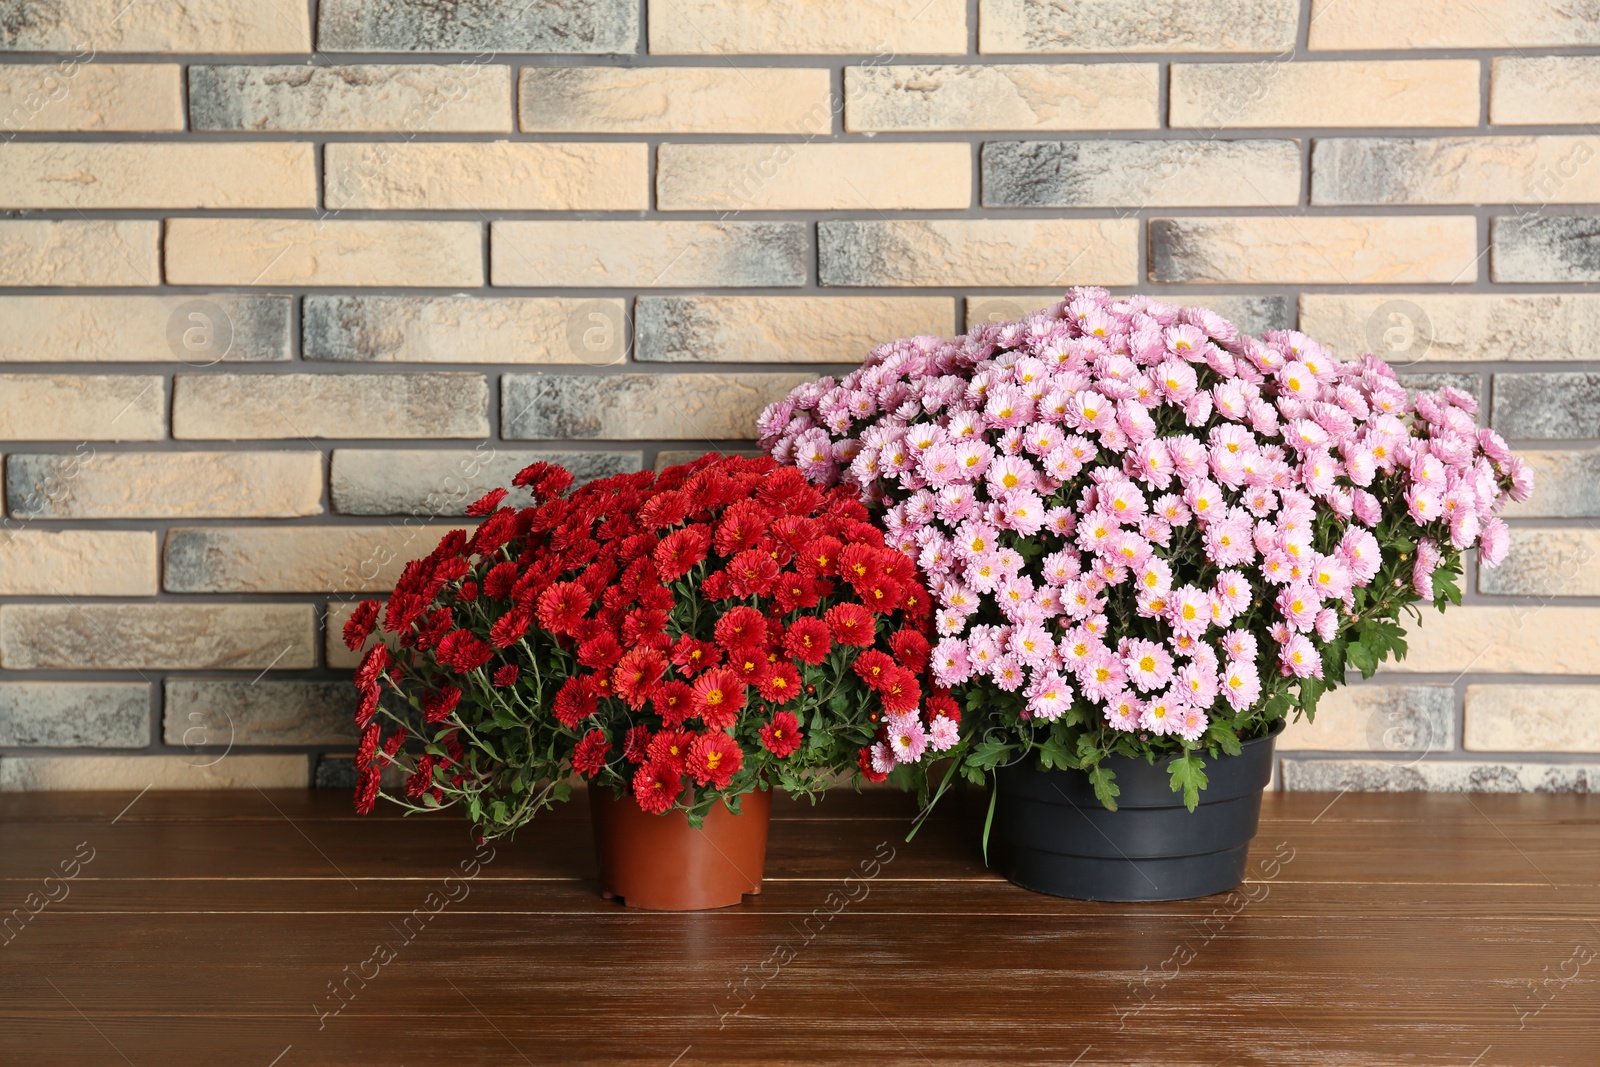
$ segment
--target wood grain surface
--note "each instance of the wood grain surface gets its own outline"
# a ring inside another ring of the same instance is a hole
[[[1268,794],[1247,883],[1234,893],[1178,904],[1092,904],[1017,890],[985,868],[977,844],[980,797],[956,797],[906,842],[915,807],[896,793],[836,794],[817,806],[778,800],[763,893],[736,908],[693,914],[638,913],[597,897],[586,802],[581,798],[509,841],[479,851],[456,818],[356,817],[341,793],[240,791],[223,793],[12,794],[0,802],[0,1063],[24,1065],[595,1064],[800,1064],[1353,1065],[1594,1067],[1600,1054],[1600,804],[1585,795]]]

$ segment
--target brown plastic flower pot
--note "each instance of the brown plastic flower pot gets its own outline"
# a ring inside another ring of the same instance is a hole
[[[591,789],[589,793],[602,897],[621,899],[627,906],[649,910],[684,911],[712,909],[741,904],[744,894],[760,894],[771,806],[771,792],[756,791],[740,797],[741,815],[733,815],[720,801],[712,807],[699,831],[690,827],[684,812],[675,809],[659,816],[644,812],[629,796],[617,801],[607,789]]]

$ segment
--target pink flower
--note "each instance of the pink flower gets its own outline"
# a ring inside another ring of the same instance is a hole
[[[1413,565],[1412,578],[1413,590],[1418,597],[1428,602],[1433,602],[1435,598],[1433,589],[1432,576],[1440,561],[1441,555],[1437,545],[1430,539],[1424,539],[1418,542]]]
[[[1239,660],[1247,660],[1253,663],[1256,659],[1258,650],[1255,636],[1246,630],[1237,629],[1229,631],[1223,635],[1222,644],[1230,659]]]
[[[1209,627],[1211,622],[1209,597],[1203,592],[1188,585],[1173,590],[1169,598],[1168,619],[1175,633],[1184,636],[1197,637]]]
[[[1053,723],[1072,705],[1073,692],[1065,677],[1055,671],[1036,675],[1027,692],[1027,708],[1035,717]]]
[[[1143,708],[1140,720],[1140,727],[1157,736],[1164,736],[1173,732],[1181,720],[1182,711],[1169,693],[1149,699]]]
[[[959,726],[955,721],[943,715],[938,715],[928,728],[928,740],[927,747],[934,752],[945,752],[954,747],[959,739]]]
[[[1167,650],[1160,644],[1146,640],[1129,641],[1123,653],[1122,660],[1128,680],[1138,689],[1148,693],[1164,687],[1173,675],[1173,661]]]
[[[1079,667],[1077,673],[1084,695],[1093,700],[1102,701],[1123,687],[1126,681],[1124,670],[1120,660],[1113,654],[1103,649],[1091,653]]]
[[[1287,623],[1294,629],[1303,633],[1311,629],[1321,604],[1315,588],[1307,582],[1295,581],[1284,586],[1280,591],[1275,601],[1275,607]]]
[[[1259,698],[1261,688],[1252,653],[1249,659],[1231,659],[1222,671],[1220,689],[1228,705],[1237,711],[1252,707]]]
[[[1205,712],[1193,706],[1185,706],[1178,717],[1177,724],[1172,732],[1184,740],[1191,742],[1197,741],[1206,731],[1209,721]]]
[[[884,726],[888,745],[896,761],[900,763],[913,763],[921,758],[927,747],[928,736],[919,714],[913,711],[901,714],[891,713],[885,717]]]
[[[1297,633],[1289,636],[1288,640],[1282,644],[1279,650],[1279,663],[1283,675],[1301,678],[1322,676],[1322,666],[1320,657],[1311,642],[1304,634]]]
[[[1107,723],[1114,728],[1131,732],[1140,728],[1144,705],[1130,690],[1122,690],[1107,701],[1104,712]]]
[[[1484,567],[1493,568],[1499,565],[1507,555],[1509,548],[1509,528],[1497,516],[1484,521],[1479,540],[1479,558]]]
[[[1404,494],[1409,514],[1418,524],[1425,525],[1439,518],[1444,510],[1441,495],[1425,485],[1415,484],[1407,488]]]

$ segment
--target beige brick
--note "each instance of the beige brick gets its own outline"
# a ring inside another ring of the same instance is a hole
[[[1170,124],[1175,127],[1228,128],[1275,127],[1431,127],[1474,126],[1478,124],[1480,69],[1478,60],[1365,60],[1246,64],[1174,64],[1171,70]]]
[[[181,88],[182,68],[171,64],[87,64],[68,58],[52,64],[17,64],[0,67],[0,129],[9,132],[102,131],[178,131],[185,128]]]
[[[191,126],[195,130],[459,132],[508,132],[512,129],[510,68],[469,62],[451,64],[316,66],[195,66],[189,68]]]
[[[163,739],[170,746],[221,748],[237,745],[351,745],[360,735],[353,722],[359,696],[349,680],[327,681],[169,680],[165,684]]]
[[[1448,751],[1454,748],[1455,722],[1455,691],[1447,686],[1360,684],[1328,692],[1319,700],[1314,721],[1301,718],[1290,722],[1276,744],[1280,751],[1358,751],[1363,752]]]
[[[1299,299],[1300,328],[1348,359],[1370,351],[1402,366],[1419,360],[1449,362],[1519,360],[1548,361],[1588,360],[1595,357],[1595,338],[1600,335],[1600,295],[1575,293],[1528,295],[1382,292],[1357,294],[1302,294]]]
[[[997,286],[1132,285],[1137,283],[1139,223],[1132,219],[984,219],[980,220],[919,220],[915,221],[845,220],[819,222],[819,265],[822,284],[848,286]]]
[[[754,439],[756,418],[763,409],[812,376],[803,374],[751,373],[743,374],[641,374],[590,376],[533,374],[504,376],[502,386],[502,434],[509,439],[581,440],[695,440],[707,442]]]
[[[270,518],[310,516],[321,513],[322,461],[320,453],[309,451],[279,452],[84,452],[80,449],[68,454],[13,454],[6,457],[6,499],[12,516],[29,519]]]
[[[1408,658],[1385,665],[1385,672],[1403,673],[1478,674],[1592,674],[1600,660],[1600,608],[1558,607],[1530,604],[1511,606],[1468,605],[1449,609],[1444,615],[1425,610],[1423,623],[1407,625]]]
[[[144,682],[0,682],[0,745],[11,747],[143,748],[150,743],[150,686]]]
[[[311,296],[305,298],[303,314],[306,359],[363,362],[573,364],[600,366],[623,361],[626,351],[626,302],[617,298],[501,297]]]
[[[210,754],[197,753],[188,755],[111,755],[6,757],[0,760],[0,792],[47,791],[127,791],[131,795],[145,789],[185,790],[306,788],[308,781],[308,757],[301,754],[271,755],[230,754],[220,759]]]
[[[1574,450],[1519,449],[1518,454],[1527,464],[1535,477],[1536,491],[1525,503],[1509,503],[1504,513],[1507,518],[1600,518],[1600,450],[1585,448]]]
[[[0,220],[0,286],[153,286],[161,283],[160,250],[160,222],[153,220],[61,220]]]
[[[1465,689],[1464,747],[1470,751],[1600,753],[1600,687],[1580,685],[1507,685],[1472,685]]]
[[[0,665],[8,669],[116,670],[305,669],[315,666],[315,611],[309,604],[219,604],[85,603],[0,606]]]
[[[642,361],[697,362],[857,362],[884,339],[917,335],[951,336],[954,332],[954,301],[947,297],[857,297],[667,296],[640,298],[635,314],[636,358]]]
[[[1499,125],[1595,124],[1600,121],[1600,56],[1507,57],[1493,59],[1490,95],[1490,122]]]
[[[982,146],[981,162],[984,207],[1142,207],[1154,205],[1209,207],[1256,206],[1292,206],[1298,204],[1302,185],[1300,148],[1296,141],[1284,139],[1219,140],[1193,140],[990,141]]]
[[[158,4],[130,7],[125,0],[73,0],[15,8],[17,15],[0,23],[0,51],[65,52],[77,57],[99,53],[188,53],[197,54],[310,52],[312,47],[309,11],[277,0],[165,0]]]
[[[467,373],[430,373],[422,374],[370,374],[177,375],[174,385],[173,436],[179,439],[217,439],[222,440],[330,438],[475,438],[488,436],[487,383],[482,375]]]
[[[649,51],[654,54],[877,54],[898,55],[964,53],[968,44],[965,0],[855,0],[849,3],[824,0],[648,0]]]
[[[728,67],[617,67],[541,66],[521,69],[519,87],[519,123],[524,132],[581,133],[704,133],[708,134],[821,133],[831,128],[832,104],[829,71],[820,68]]]
[[[1506,559],[1496,568],[1478,568],[1478,587],[1482,593],[1552,597],[1600,595],[1600,530],[1518,527],[1511,530],[1510,548]]]
[[[166,220],[166,280],[173,284],[474,287],[482,285],[482,230],[477,222],[431,221],[252,219],[234,218],[178,218]]]
[[[21,596],[151,596],[157,592],[157,556],[155,534],[150,531],[70,530],[21,529],[0,531],[0,595]]]
[[[1600,138],[1558,136],[1536,137],[1490,137],[1363,139],[1319,139],[1313,147],[1311,196],[1313,204],[1375,204],[1586,203],[1600,199],[1600,165],[1584,165],[1600,154]]]
[[[1224,294],[1184,294],[1180,296],[1167,295],[1160,298],[1180,306],[1191,305],[1210,309],[1234,324],[1243,332],[1258,335],[1268,330],[1294,328],[1295,318],[1292,297],[1278,295],[1260,296]],[[1059,303],[1063,300],[1063,292],[1017,292],[1002,294],[969,295],[966,299],[966,315],[964,328],[969,330],[978,323],[1014,321],[1035,310]]]
[[[883,64],[845,67],[845,129],[852,131],[960,131],[964,130],[1069,131],[1157,128],[1160,124],[1157,63],[1048,64],[946,65]]]
[[[805,222],[695,221],[516,221],[492,222],[490,246],[493,285],[591,287],[799,286],[805,284],[810,251]]]
[[[94,375],[0,374],[0,440],[84,441],[157,440],[165,437],[165,395],[163,379],[158,376],[106,376]]]
[[[164,362],[180,360],[202,366],[221,360],[232,362],[286,360],[292,356],[290,344],[291,296],[222,294],[151,296],[70,294],[43,296],[0,296],[0,319],[7,327],[0,339],[0,362]]]
[[[175,528],[167,534],[163,569],[165,590],[177,593],[295,593],[299,592],[382,593],[392,589],[407,561],[429,554],[450,527],[406,523],[377,526],[337,526],[286,528]]]
[[[338,143],[324,149],[326,207],[332,209],[411,210],[644,210],[649,207],[649,146],[642,144],[601,143]]]
[[[220,208],[313,208],[317,206],[313,145],[289,143],[153,143],[15,142],[0,147],[0,208],[25,209]]]
[[[1152,219],[1150,223],[1150,280],[1160,282],[1202,282],[1303,284],[1468,283],[1477,279],[1476,220],[1470,217],[1281,217]]]
[[[1474,48],[1508,49],[1530,47],[1600,44],[1600,20],[1590,6],[1559,0],[1472,0],[1470,8],[1455,0],[1410,0],[1402,5],[1385,0],[1312,0],[1309,43],[1310,50]]]
[[[456,516],[494,487],[510,487],[513,477],[527,466],[540,461],[558,464],[571,472],[580,486],[592,479],[641,470],[644,456],[638,451],[506,451],[485,442],[473,449],[338,449],[333,452],[330,477],[333,507],[342,514],[367,515]]]
[[[1300,5],[1296,0],[1128,0],[1121,2],[1063,3],[1040,0],[980,0],[978,49],[983,53],[1204,52],[1289,52],[1294,48]]]
[[[834,210],[961,209],[972,205],[971,147],[959,143],[919,144],[772,143],[768,144],[694,144],[662,145],[658,150],[657,202],[660,210]]]

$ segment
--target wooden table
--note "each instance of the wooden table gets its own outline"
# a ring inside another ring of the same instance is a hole
[[[584,801],[541,821],[476,869],[465,825],[452,818],[355,817],[344,794],[246,791],[226,793],[34,794],[0,796],[0,892],[11,917],[0,952],[0,1063],[21,1065],[596,1064],[884,1064],[1439,1065],[1600,1065],[1600,803],[1587,796],[1269,794],[1247,884],[1238,893],[1172,905],[1086,904],[1012,888],[982,866],[971,798],[958,798],[905,843],[911,804],[898,794],[833,794],[820,807],[778,802],[763,894],[738,908],[699,914],[638,913],[597,897]]]

